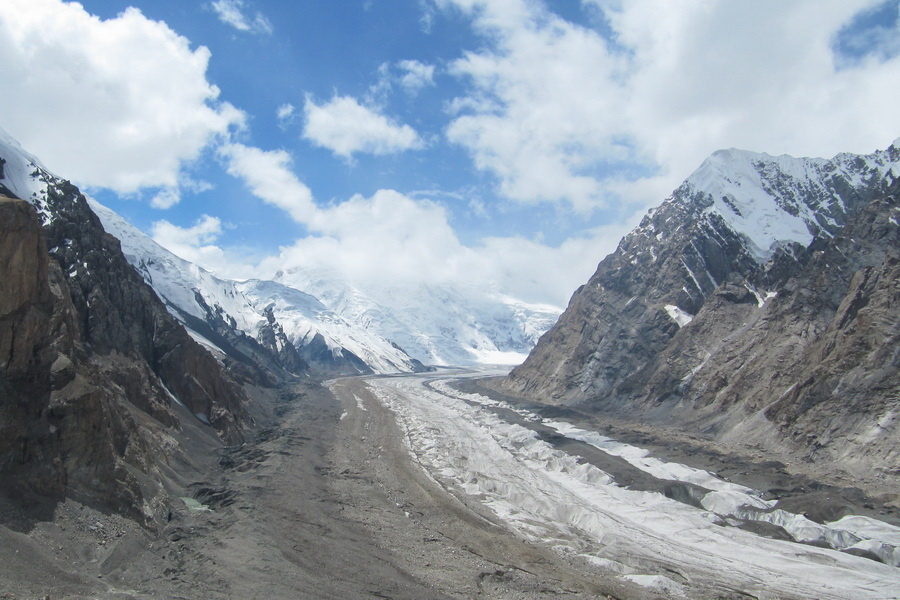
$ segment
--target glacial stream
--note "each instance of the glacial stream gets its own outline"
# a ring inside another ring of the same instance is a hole
[[[706,471],[652,457],[649,452],[559,420],[551,420],[480,394],[460,392],[451,385],[452,377],[433,375],[373,378],[367,382],[377,397],[396,415],[413,459],[449,492],[470,497],[490,509],[498,520],[533,542],[543,544],[571,560],[675,598],[693,598],[700,589],[736,592],[763,600],[779,598],[882,599],[900,598],[900,528],[866,517],[847,517],[832,523],[818,524],[800,515],[773,508],[776,503],[755,490],[722,479]]]

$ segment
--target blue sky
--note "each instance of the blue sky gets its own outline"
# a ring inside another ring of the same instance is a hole
[[[660,202],[712,152],[722,147],[826,157],[841,151],[868,152],[888,146],[900,133],[900,114],[893,101],[900,86],[898,0],[695,1],[609,0],[337,0],[86,0],[79,5],[55,0],[7,0],[0,10],[0,66],[6,74],[0,102],[0,125],[57,173],[71,179],[175,252],[227,277],[270,276],[283,267],[329,269],[354,282],[391,276],[428,282],[491,285],[529,301],[562,304],[648,208]]]

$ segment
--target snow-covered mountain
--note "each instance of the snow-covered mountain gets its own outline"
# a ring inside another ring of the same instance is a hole
[[[523,303],[491,290],[461,289],[448,286],[402,285],[385,282],[359,290],[338,276],[320,271],[300,270],[279,272],[274,280],[228,281],[172,254],[109,209],[95,202],[91,203],[107,230],[121,240],[126,256],[190,328],[191,322],[185,315],[208,321],[211,314],[219,314],[234,328],[258,340],[273,325],[282,332],[306,362],[324,374],[415,372],[423,369],[424,365],[519,364],[545,331],[551,327],[561,311],[552,306]],[[204,335],[194,331],[200,340]]]
[[[422,365],[382,337],[355,326],[330,310],[313,296],[275,282],[254,280],[240,282],[220,278],[198,266],[174,255],[108,208],[92,200],[91,205],[108,231],[120,240],[127,258],[199,340],[213,348],[217,345],[191,317],[207,324],[213,320],[262,342],[274,335],[275,350],[280,351],[289,343],[296,349],[300,357],[321,375],[408,372],[422,370]]]
[[[720,216],[732,231],[744,238],[748,250],[759,263],[767,260],[776,248],[792,242],[807,246],[817,234],[832,236],[841,228],[858,206],[861,194],[881,182],[892,169],[900,169],[897,165],[898,140],[889,149],[869,155],[842,153],[831,159],[813,158],[797,158],[785,155],[777,156],[733,149],[718,151],[708,158],[673,195],[673,201],[690,200],[703,206],[706,214]]]
[[[528,304],[503,295],[499,291],[443,285],[405,285],[386,282],[358,287],[329,272],[296,270],[280,272],[274,281],[235,281],[224,279],[171,253],[107,207],[90,200],[90,206],[100,218],[105,229],[121,241],[123,253],[195,339],[217,353],[247,356],[262,350],[276,357],[283,368],[296,373],[308,367],[322,376],[420,371],[426,365],[517,364],[522,361],[540,337],[557,319],[562,310],[552,306]],[[29,198],[41,212],[46,192],[48,172],[33,167],[41,163],[10,139],[5,181],[16,195]],[[45,220],[53,217],[45,210]]]
[[[773,257],[778,249],[795,244],[806,248],[816,236],[827,239],[837,234],[850,218],[886,187],[886,180],[900,173],[900,140],[889,148],[869,155],[840,154],[831,159],[778,156],[731,149],[715,152],[657,208],[651,210],[636,228],[622,239],[616,251],[601,262],[593,278],[574,295],[568,309],[518,370],[513,371],[508,386],[519,393],[536,393],[561,400],[616,395],[634,373],[700,311],[710,294],[734,278],[748,277]],[[748,283],[761,301],[771,290],[757,289]]]
[[[333,311],[359,327],[390,340],[424,363],[433,365],[496,364],[517,364],[521,362],[543,333],[551,327],[562,311],[551,305],[529,304],[502,294],[498,290],[436,284],[431,285],[384,282],[356,286],[333,273],[319,270],[285,270],[276,275],[277,281],[313,294]]]
[[[566,311],[529,356],[502,384],[505,391],[549,402],[579,403],[594,410],[685,425],[699,431],[776,450],[790,449],[804,458],[840,461],[877,476],[900,448],[898,430],[892,425],[900,387],[896,352],[900,331],[896,300],[900,256],[898,199],[900,195],[900,139],[887,149],[868,155],[840,154],[832,159],[796,158],[730,150],[714,153],[665,202],[650,212],[574,295]]]

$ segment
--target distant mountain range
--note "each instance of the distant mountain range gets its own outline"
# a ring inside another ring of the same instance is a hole
[[[430,366],[520,362],[540,337],[555,321],[561,311],[557,307],[524,303],[489,289],[418,285],[404,286],[389,281],[361,288],[332,273],[321,271],[282,271],[273,281],[234,281],[221,278],[171,253],[109,209],[90,199],[89,205],[100,218],[106,231],[121,241],[124,255],[197,341],[218,354],[253,354],[247,343],[260,345],[278,357],[282,366],[294,372],[308,368],[315,377],[420,371]],[[0,138],[0,156],[10,156],[7,181],[15,193],[32,201],[47,221],[53,218],[41,198],[65,182],[45,169],[17,168],[18,163],[40,165],[40,161],[20,148],[18,143],[6,136]]]
[[[650,212],[574,295],[566,311],[529,356],[501,385],[505,391],[549,403],[576,404],[590,410],[682,426],[716,437],[827,464],[875,479],[897,476],[900,449],[900,187],[900,139],[887,149],[870,155],[841,154],[831,159],[792,158],[734,150],[717,151],[660,206]]]

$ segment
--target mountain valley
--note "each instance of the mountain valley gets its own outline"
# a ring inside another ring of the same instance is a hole
[[[900,433],[895,415],[900,401],[900,147],[870,154],[807,160],[732,150],[717,152],[622,240],[562,312],[490,289],[385,282],[363,286],[331,272],[284,269],[269,280],[224,279],[171,253],[110,209],[88,198],[4,134],[0,208],[0,561],[0,596],[18,598],[297,597],[486,598],[834,598],[887,598],[900,584]]]

